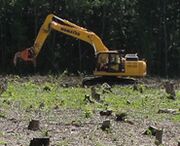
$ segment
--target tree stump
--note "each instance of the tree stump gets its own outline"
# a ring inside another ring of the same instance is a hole
[[[111,116],[112,114],[112,110],[107,110],[105,111],[100,111],[100,115],[103,116]]]
[[[158,130],[158,128],[153,126],[149,126],[148,129],[143,133],[146,135],[151,135],[155,136]]]
[[[161,130],[157,129],[155,135],[156,141],[155,139],[155,144],[158,145],[162,144],[162,141],[163,131],[164,130],[160,129]]]
[[[125,120],[127,116],[127,114],[125,113],[119,113],[121,114],[116,114],[116,121],[125,121]]]
[[[48,86],[46,86],[42,89],[45,91],[51,91],[51,88]]]
[[[168,81],[164,84],[164,85],[166,93],[170,95],[169,99],[170,98],[174,100],[176,99],[176,96],[174,88],[174,84]]]
[[[41,102],[39,106],[40,109],[44,108],[45,106],[44,102]]]
[[[32,138],[34,139],[30,141],[30,145],[28,146],[49,146],[50,142],[49,138]]]
[[[133,84],[133,91],[138,91],[138,86],[135,82],[135,84]]]
[[[112,92],[111,86],[107,83],[103,83],[101,87],[103,89],[103,93],[107,93]]]
[[[90,99],[90,95],[85,95],[84,102],[86,102],[86,104],[89,103],[93,103],[95,102]]]
[[[174,114],[179,110],[175,109],[159,109],[158,113],[165,113]]]
[[[0,95],[6,91],[8,87],[8,81],[6,80],[1,80],[0,83]]]
[[[33,130],[34,131],[39,130],[39,124],[40,126],[39,121],[40,120],[31,120],[29,123],[28,128],[29,130]]]
[[[111,124],[110,125],[110,120],[105,120],[107,121],[103,121],[101,128],[104,132],[106,130],[109,129]]]
[[[100,100],[100,94],[96,92],[96,88],[95,87],[91,87],[91,97],[97,101],[98,103]]]
[[[129,106],[132,102],[130,100],[127,100],[126,102]]]

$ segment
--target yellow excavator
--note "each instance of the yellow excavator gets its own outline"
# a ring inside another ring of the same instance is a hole
[[[93,46],[95,54],[97,60],[95,69],[93,73],[96,79],[91,79],[92,82],[99,82],[103,81],[107,82],[111,80],[119,82],[118,81],[118,79],[126,77],[144,77],[146,74],[146,62],[143,60],[139,60],[137,54],[127,54],[123,57],[120,52],[116,50],[110,50],[105,46],[100,38],[95,33],[64,19],[58,17],[52,14],[49,14],[46,18],[43,24],[40,29],[36,39],[32,47],[26,49],[22,51],[16,53],[14,57],[14,65],[16,65],[18,59],[20,58],[21,60],[31,62],[36,66],[36,58],[40,52],[45,41],[48,35],[50,34],[51,30],[55,30],[64,34],[71,36],[75,38],[86,42]],[[91,80],[87,80],[83,82],[88,82]]]

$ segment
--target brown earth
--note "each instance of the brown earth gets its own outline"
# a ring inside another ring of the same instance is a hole
[[[88,118],[84,118],[84,112],[78,109],[62,109],[64,108],[51,109],[48,111],[37,110],[35,111],[24,111],[19,107],[18,103],[14,103],[14,104],[11,108],[7,110],[0,107],[0,113],[6,112],[6,116],[0,115],[0,146],[2,141],[7,142],[6,146],[29,146],[30,140],[36,137],[50,137],[51,146],[59,146],[63,145],[74,146],[155,146],[155,137],[150,135],[143,135],[144,131],[151,125],[163,128],[164,129],[163,138],[163,142],[164,146],[176,146],[177,142],[180,138],[180,123],[169,121],[156,122],[147,118],[143,118],[139,116],[135,117],[131,117],[133,124],[126,122],[117,122],[114,115],[108,117],[106,116],[100,116],[99,111],[94,111],[93,115]],[[19,82],[26,82],[30,80],[40,84],[46,81],[51,82],[55,82],[58,80],[55,78],[44,76],[34,76],[32,77],[26,77],[15,79]],[[62,86],[76,86],[81,85],[81,78],[72,76],[70,77],[65,77],[61,78],[63,81]],[[162,80],[155,78],[154,78],[140,80],[146,85],[150,87],[163,87],[162,83],[166,80]],[[30,120],[29,117],[35,119],[40,120],[40,130],[34,131],[28,130],[28,125]],[[101,124],[105,120],[110,120],[111,125],[110,130],[104,131],[100,128]],[[171,80],[175,83],[175,88],[179,90],[180,88],[180,82],[177,80]],[[9,80],[14,80],[14,77],[9,77],[8,75]]]

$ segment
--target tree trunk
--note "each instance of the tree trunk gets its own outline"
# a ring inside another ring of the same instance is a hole
[[[159,130],[159,128],[156,132],[155,136],[156,138],[156,144],[158,145],[162,144],[162,142],[163,130]]]
[[[163,26],[164,38],[164,42],[165,56],[165,76],[168,77],[168,57],[167,54],[168,56],[167,43],[167,34],[166,19],[166,0],[163,0]]]
[[[33,141],[32,139],[29,146],[49,146],[50,141],[49,138],[33,138]]]

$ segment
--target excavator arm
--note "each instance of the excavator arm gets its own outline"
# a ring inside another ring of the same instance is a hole
[[[107,52],[109,51],[107,47],[103,44],[102,40],[94,33],[86,29],[75,24],[64,19],[58,17],[52,14],[49,14],[46,18],[43,24],[40,29],[33,46],[22,51],[16,53],[14,57],[14,64],[16,65],[18,57],[19,58],[20,58],[24,61],[32,61],[34,65],[35,66],[36,66],[36,62],[35,60],[38,55],[40,52],[44,43],[51,31],[52,30],[54,30],[65,34],[81,40],[86,42],[92,45],[96,54],[100,52]]]

